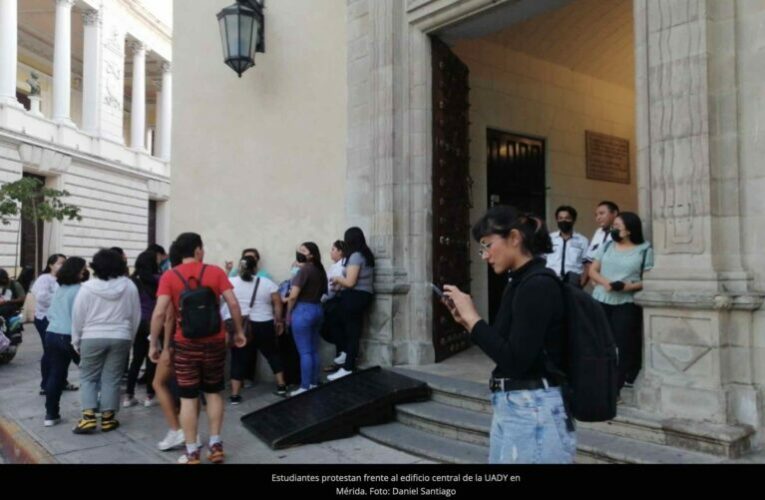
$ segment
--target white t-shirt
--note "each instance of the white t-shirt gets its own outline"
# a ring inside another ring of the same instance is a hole
[[[53,296],[59,286],[56,278],[50,273],[46,273],[39,276],[32,286],[31,292],[36,299],[35,312],[35,318],[40,319],[45,319],[49,308],[51,304]]]
[[[556,274],[560,275],[562,267],[565,273],[571,272],[582,274],[584,271],[584,265],[589,246],[589,242],[585,236],[575,232],[569,240],[564,240],[559,231],[550,234],[553,245],[553,252],[546,255],[547,267],[553,270]],[[565,248],[565,266],[562,262],[564,255]]]
[[[254,277],[253,281],[247,282],[238,277],[230,278],[234,293],[240,306],[243,317],[248,317],[255,322],[263,322],[272,321],[274,318],[273,308],[271,295],[279,291],[278,285],[269,279],[262,277]],[[231,317],[227,304],[223,300],[221,308],[221,314],[224,320],[230,319]],[[260,281],[254,305],[250,310],[250,304],[256,283],[259,279]]]
[[[343,264],[344,259],[342,259],[332,265],[327,272],[328,291],[322,298],[322,303],[334,297],[338,293],[332,289],[332,283],[331,281],[333,277],[343,277],[344,275],[345,266]]]
[[[607,232],[601,228],[598,228],[590,241],[590,245],[588,250],[585,256],[585,262],[590,263],[594,261],[599,250],[603,246],[607,243],[612,240],[610,232],[611,231]]]

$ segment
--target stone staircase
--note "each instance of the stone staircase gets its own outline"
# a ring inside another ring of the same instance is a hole
[[[398,373],[427,382],[432,390],[431,401],[396,406],[396,421],[384,425],[362,428],[360,433],[370,439],[393,448],[440,462],[461,464],[486,463],[488,458],[489,432],[492,412],[489,393],[486,385],[403,369],[395,368]],[[621,463],[642,464],[665,463],[697,463],[702,464],[735,462],[749,451],[750,438],[753,433],[752,428],[705,424],[675,419],[659,419],[628,405],[632,395],[625,389],[623,396],[627,404],[619,407],[619,415],[611,422],[592,424],[579,423],[577,428],[578,448],[576,463]]]

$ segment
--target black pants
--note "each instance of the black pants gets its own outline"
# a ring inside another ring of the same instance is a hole
[[[341,299],[338,312],[343,328],[343,349],[346,354],[345,370],[352,371],[356,369],[356,359],[358,355],[360,339],[362,333],[364,313],[371,304],[374,296],[370,293],[354,290],[344,290],[341,294]]]
[[[642,309],[634,304],[612,305],[602,304],[610,324],[619,353],[618,374],[618,389],[621,390],[625,383],[634,383],[642,367],[642,350],[643,344],[642,321]]]
[[[335,296],[323,304],[324,312],[324,319],[320,333],[322,338],[327,342],[335,346],[336,350],[336,356],[339,356],[343,350],[343,326],[339,312],[340,302],[340,297]]]
[[[56,418],[60,417],[60,401],[62,393],[67,383],[67,377],[69,366],[75,357],[75,352],[71,343],[71,335],[63,335],[48,331],[46,334],[46,353],[48,365],[48,375],[45,388],[46,396],[46,415],[52,418]]]
[[[132,360],[129,367],[126,394],[131,396],[135,395],[135,388],[139,373],[145,359],[146,362],[146,389],[147,395],[152,397],[156,394],[152,384],[157,365],[148,358],[148,353],[150,345],[148,338],[150,331],[150,327],[149,322],[142,320],[134,341],[132,355]]]
[[[277,338],[274,321],[267,322],[251,322],[252,338],[245,347],[241,348],[233,347],[231,350],[231,359],[230,378],[238,381],[242,381],[250,375],[252,371],[252,367],[258,351],[262,353],[268,362],[274,375],[285,370],[277,346]]]

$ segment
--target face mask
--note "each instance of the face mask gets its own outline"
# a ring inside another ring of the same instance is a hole
[[[571,233],[573,229],[573,222],[569,221],[560,221],[562,222],[558,222],[558,227],[562,233],[567,234]]]
[[[616,229],[613,229],[610,234],[613,241],[617,243],[621,242],[624,238],[620,235],[620,230]]]
[[[291,269],[291,274],[292,276],[296,276],[299,273],[300,269],[300,268],[296,266]]]
[[[307,256],[301,253],[297,252],[296,255],[296,261],[299,263],[306,263],[308,259],[307,260]]]

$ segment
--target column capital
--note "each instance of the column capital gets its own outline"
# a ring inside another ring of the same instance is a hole
[[[131,41],[127,44],[133,56],[144,54],[148,51],[148,47],[146,43],[139,41]]]
[[[74,6],[75,0],[56,0],[57,7],[58,6],[64,7],[66,8],[70,8]]]
[[[84,11],[82,15],[84,25],[89,26],[100,25],[103,19],[100,11],[91,9],[90,10]]]

